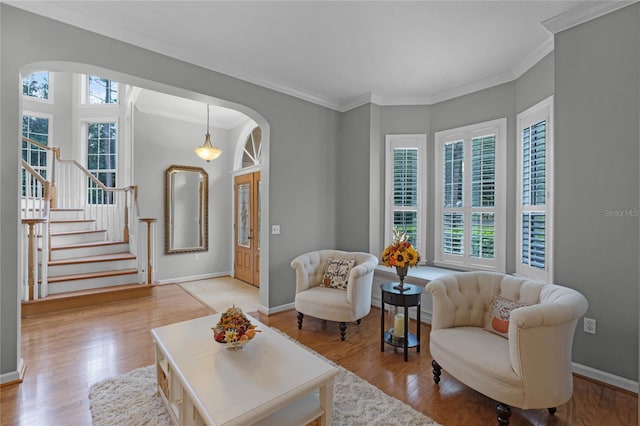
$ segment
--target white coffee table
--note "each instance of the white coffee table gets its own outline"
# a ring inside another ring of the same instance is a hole
[[[221,344],[214,341],[212,329],[218,321],[220,314],[209,316],[157,328],[151,330],[156,346],[156,359],[159,391],[174,421],[180,425],[304,425],[321,416],[321,425],[332,425],[333,381],[339,369],[253,318],[248,317],[261,331],[248,345],[237,351],[228,350]]]

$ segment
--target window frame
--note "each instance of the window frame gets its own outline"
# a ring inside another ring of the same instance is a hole
[[[426,198],[427,180],[427,167],[426,156],[427,134],[387,134],[385,137],[385,205],[384,228],[384,245],[387,246],[393,241],[393,228],[394,224],[393,213],[396,209],[393,203],[393,179],[394,165],[393,153],[395,149],[417,149],[418,153],[418,166],[417,181],[418,185],[417,198],[417,214],[416,221],[418,225],[416,240],[416,248],[419,252],[421,257],[420,264],[426,264],[426,244],[427,202]]]
[[[82,74],[82,81],[80,93],[81,98],[80,99],[79,105],[90,108],[109,108],[118,107],[121,105],[123,93],[122,90],[123,83],[119,81],[104,77],[94,74]],[[118,92],[117,90],[118,97],[117,102],[109,103],[90,103],[89,100],[90,89],[89,91],[90,80],[89,80],[91,76],[100,78],[114,82],[118,84]]]
[[[91,117],[83,117],[81,121],[81,129],[83,153],[82,154],[84,167],[99,180],[99,178],[89,166],[88,159],[89,161],[89,124],[102,124],[111,123],[115,124],[116,130],[116,165],[115,169],[98,169],[97,172],[113,171],[115,175],[115,180],[113,188],[119,187],[119,182],[121,178],[120,163],[120,152],[121,148],[120,139],[120,121],[117,116],[95,116]],[[87,204],[94,205],[90,201],[89,191],[87,194]],[[105,204],[112,205],[115,203],[95,203],[99,205]]]
[[[553,197],[554,171],[553,167],[554,119],[554,97],[551,95],[517,115],[517,180],[516,203],[516,274],[543,282],[553,282]],[[524,129],[542,121],[546,119],[545,136],[545,205],[523,206],[523,156],[522,135]],[[545,270],[522,263],[522,228],[523,224],[522,215],[527,212],[534,213],[543,213],[545,217]]]
[[[21,83],[24,82],[24,79],[35,73],[42,72],[46,72],[49,74],[48,79],[48,98],[43,98],[26,95],[22,93],[23,100],[27,100],[31,102],[36,102],[40,103],[54,105],[54,75],[55,73],[49,70],[40,70],[38,71],[34,71],[29,73],[21,79]]]
[[[435,249],[434,258],[434,265],[463,270],[484,270],[500,272],[506,272],[506,207],[507,201],[506,196],[507,140],[507,118],[497,119],[442,131],[435,132],[435,196],[434,245]],[[495,194],[493,207],[472,207],[472,139],[489,135],[495,135]],[[464,151],[463,164],[463,205],[459,207],[444,207],[444,145],[463,140]],[[471,220],[472,214],[494,213],[494,255],[493,259],[471,256],[472,225]],[[463,255],[446,254],[443,250],[444,243],[443,222],[444,213],[457,212],[462,213],[464,223],[463,228]]]

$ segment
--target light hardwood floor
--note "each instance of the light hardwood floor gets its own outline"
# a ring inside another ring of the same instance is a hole
[[[149,298],[24,319],[22,325],[22,356],[28,368],[23,384],[6,386],[1,389],[0,408],[2,425],[91,425],[88,391],[90,385],[100,380],[151,364],[154,360],[150,328],[211,314],[210,310],[176,285],[165,285],[157,288],[155,295]],[[401,399],[444,425],[485,426],[495,425],[494,402],[459,383],[444,372],[439,386],[433,384],[428,347],[429,325],[422,325],[423,345],[420,353],[410,351],[409,362],[403,362],[401,353],[387,346],[384,352],[380,351],[379,310],[374,308],[360,325],[350,324],[347,330],[347,340],[340,343],[338,324],[306,317],[302,331],[297,330],[295,312],[289,311],[269,316],[258,315],[261,321],[286,333],[367,380],[389,394]],[[638,424],[638,400],[636,395],[576,377],[574,396],[570,402],[559,407],[555,416],[550,416],[546,410],[513,410],[511,425],[593,425],[630,426]]]

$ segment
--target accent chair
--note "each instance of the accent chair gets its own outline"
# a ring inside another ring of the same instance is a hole
[[[291,263],[291,267],[296,271],[296,286],[295,305],[298,329],[302,329],[303,317],[307,315],[324,320],[339,322],[340,338],[344,342],[346,334],[347,322],[355,322],[359,324],[361,319],[370,313],[371,305],[372,285],[375,268],[379,264],[376,256],[363,252],[349,252],[337,250],[320,250],[306,253],[296,257]]]
[[[571,359],[573,338],[577,322],[586,312],[588,305],[586,298],[575,290],[561,286],[533,281],[525,278],[490,272],[467,272],[448,275],[432,281],[426,287],[433,297],[432,329],[430,336],[430,351],[433,358],[433,379],[438,385],[442,368],[464,384],[496,401],[499,425],[508,425],[512,406],[524,409],[547,409],[553,416],[557,406],[566,403],[572,396],[573,384]]]

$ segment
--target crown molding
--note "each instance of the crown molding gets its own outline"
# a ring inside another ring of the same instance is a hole
[[[554,35],[560,32],[623,8],[637,2],[637,0],[631,1],[601,1],[593,2],[589,1],[580,4],[559,15],[542,22],[542,25]]]
[[[241,80],[310,102],[315,104],[339,111],[341,103],[336,100],[308,90],[303,89],[255,74],[249,73],[239,68],[227,67],[221,67],[213,61],[208,61],[200,55],[188,52],[183,49],[136,32],[109,23],[103,22],[77,12],[71,8],[54,1],[34,1],[4,0],[4,3],[22,10],[67,24],[88,31],[180,60],[184,61],[233,78]]]
[[[340,100],[332,98],[259,75],[253,74],[238,68],[220,66],[194,54],[142,34],[93,19],[76,12],[71,8],[54,1],[48,2],[36,2],[13,0],[4,0],[6,4],[108,37],[159,53],[241,80],[325,107],[340,112],[345,112],[368,103],[373,103],[383,106],[412,105],[431,105],[512,81],[518,78],[553,50],[553,37],[537,48],[510,70],[497,75],[492,76],[455,88],[429,96],[417,97],[403,97],[383,96],[370,92],[351,98]],[[554,34],[637,2],[638,0],[626,1],[585,2],[556,17],[543,21],[542,25]]]
[[[554,39],[552,36],[551,38],[534,50],[522,60],[513,67],[512,72],[514,76],[514,80],[518,78],[528,71],[550,53],[554,51]]]

